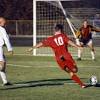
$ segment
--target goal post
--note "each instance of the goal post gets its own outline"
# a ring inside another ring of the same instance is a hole
[[[34,33],[33,37],[34,43],[33,43],[34,45],[39,42],[48,37],[49,36],[53,35],[54,25],[58,23],[63,24],[64,26],[64,30],[66,34],[78,44],[79,44],[79,39],[77,39],[76,35],[77,29],[79,29],[79,28],[82,24],[83,19],[78,19],[78,18],[73,15],[75,14],[71,14],[71,11],[69,11],[69,8],[65,8],[68,7],[63,3],[68,4],[67,2],[69,1],[73,1],[73,3],[75,3],[74,1],[81,1],[79,0],[34,0],[35,4],[34,8],[35,10],[33,16],[35,15],[34,19],[35,19],[34,23],[32,24],[35,25],[33,35]],[[46,48],[42,48],[40,49],[34,50],[33,54],[36,55],[53,55],[52,51],[50,50],[52,49]],[[77,56],[77,50],[74,49],[70,47],[69,49],[73,56]],[[66,7],[64,7],[65,5]]]
[[[64,1],[77,1],[75,0],[33,0],[33,45],[37,45],[35,44],[41,41],[47,37],[53,35],[54,25],[58,23],[64,24],[64,29],[67,34],[68,32],[68,35],[73,36],[73,30],[71,24],[70,22],[69,24],[69,19],[67,20],[68,22],[66,22],[65,10],[64,12],[62,11],[63,7],[62,9],[61,4],[59,4],[59,2]],[[33,50],[33,55],[53,55],[52,51],[50,50],[52,49],[46,48],[40,48],[42,49],[37,49]]]
[[[36,44],[36,0],[33,0],[33,46],[37,45]],[[36,56],[36,49],[33,50],[33,55]]]
[[[97,21],[93,21],[93,19],[90,19],[93,17],[91,12],[93,12],[95,14],[98,9],[91,8],[88,10],[87,5],[86,7],[86,2],[81,2],[81,0],[33,0],[33,45],[35,45],[43,40],[48,37],[52,35],[53,35],[54,27],[55,24],[59,23],[64,25],[64,30],[67,35],[72,39],[75,41],[77,39],[75,39],[76,37],[73,31],[73,29],[76,33],[77,29],[79,29],[82,24],[84,17],[88,16],[87,17],[87,18],[91,23],[91,25],[97,26],[98,24],[98,22]],[[54,54],[50,48],[41,48],[39,49],[34,49],[33,51],[33,55],[38,55],[45,56],[43,55],[49,56]],[[89,53],[90,53],[89,48],[84,48],[84,53],[83,57],[89,58],[91,57]],[[73,56],[76,57],[77,55],[77,49],[73,49],[72,47],[69,47],[69,49]],[[77,3],[80,5],[80,8],[77,7]],[[100,35],[98,34],[94,35],[100,37]],[[81,4],[85,5],[83,6],[85,7],[81,7]],[[74,6],[76,8],[73,8],[73,4]],[[90,3],[91,7],[93,6]],[[78,1],[78,2],[74,2],[74,1]],[[89,17],[91,14],[91,18]],[[88,13],[87,13],[87,9],[88,11]],[[70,1],[72,2],[67,2]]]

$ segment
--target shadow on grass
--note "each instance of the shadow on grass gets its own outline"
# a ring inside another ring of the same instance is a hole
[[[87,87],[87,88],[90,87],[100,87],[100,83],[99,83],[95,85],[88,84]]]
[[[100,87],[100,83],[99,83],[94,86],[96,87]]]
[[[47,82],[51,82],[56,83],[60,82],[61,83],[65,83],[67,81],[71,81],[71,79],[47,79],[43,80],[38,80],[34,81],[22,82],[14,83],[17,84],[21,84],[26,83],[24,84],[29,83],[34,83]]]
[[[6,86],[2,89],[0,89],[0,90],[4,90],[15,89],[23,88],[36,87],[49,86],[57,86],[64,85],[64,83],[73,83],[73,84],[75,83],[71,81],[73,80],[69,79],[48,79],[46,80],[42,80],[30,81],[22,82],[14,83],[14,84],[10,86]],[[80,78],[83,79],[85,78]]]

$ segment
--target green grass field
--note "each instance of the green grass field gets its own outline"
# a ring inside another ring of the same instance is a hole
[[[83,89],[72,81],[68,75],[68,74],[61,70],[56,63],[53,57],[36,56],[36,57],[33,56],[25,53],[26,47],[16,47],[14,48],[15,54],[14,56],[7,56],[7,70],[8,78],[14,85],[6,87],[2,86],[2,82],[0,80],[0,100],[100,100],[100,86],[94,87],[94,86]],[[96,48],[96,61],[92,61],[90,57],[90,59],[85,59],[81,61],[76,61],[79,69],[78,74],[80,76],[81,80],[87,83],[89,82],[89,77],[90,79],[91,75],[95,75],[99,78],[97,79],[100,80],[100,48],[98,48],[100,47]],[[20,53],[24,55],[16,55]]]

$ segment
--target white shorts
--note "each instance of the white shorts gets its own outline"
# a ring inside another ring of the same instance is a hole
[[[92,45],[93,43],[92,39],[91,38],[87,44],[88,45]]]
[[[4,61],[5,63],[5,57],[3,52],[3,48],[1,46],[0,48],[0,61]]]

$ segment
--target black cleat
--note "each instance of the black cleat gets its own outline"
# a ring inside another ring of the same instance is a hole
[[[3,86],[8,86],[13,85],[9,82],[5,83],[4,82]]]
[[[96,61],[96,59],[92,59],[92,61]]]
[[[77,58],[78,62],[79,61],[83,60],[81,58]]]

